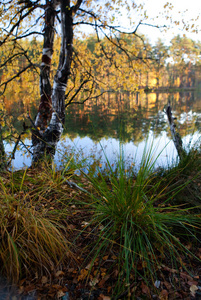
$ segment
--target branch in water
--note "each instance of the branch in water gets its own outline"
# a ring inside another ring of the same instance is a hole
[[[185,155],[186,153],[182,146],[182,140],[180,134],[177,132],[176,131],[175,118],[173,118],[172,113],[172,109],[169,100],[168,105],[166,111],[166,112],[170,126],[170,129],[174,144],[178,153],[180,159],[182,159]]]

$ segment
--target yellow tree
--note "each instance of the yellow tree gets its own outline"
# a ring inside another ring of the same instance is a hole
[[[36,162],[46,154],[53,158],[57,144],[62,134],[65,118],[65,108],[76,99],[79,91],[86,95],[81,102],[83,102],[93,94],[99,83],[101,94],[101,86],[105,85],[115,90],[122,89],[135,89],[137,73],[141,67],[137,62],[147,59],[143,51],[137,53],[137,49],[132,45],[121,39],[121,28],[118,24],[119,15],[124,11],[124,16],[131,25],[130,35],[137,36],[137,30],[142,21],[135,23],[133,16],[136,11],[139,15],[142,4],[138,8],[133,0],[119,0],[105,1],[92,0],[5,0],[0,6],[1,21],[0,34],[0,48],[9,47],[9,51],[4,53],[1,66],[4,70],[0,86],[2,95],[12,80],[17,78],[24,74],[27,78],[29,69],[39,70],[40,78],[39,88],[40,92],[40,101],[37,115],[34,122],[30,119],[32,126],[33,161]],[[74,35],[80,36],[80,31],[84,32],[81,26],[90,26],[94,28],[98,41],[93,57],[89,58],[90,51],[81,40],[77,40],[78,52],[73,47]],[[34,56],[29,55],[24,44],[20,41],[31,36],[43,37],[42,60],[40,64],[34,61]],[[56,48],[55,43],[55,35],[56,31],[60,36],[60,48],[57,52],[57,68],[52,80],[51,75],[52,57]],[[9,67],[15,63],[17,57],[19,63],[16,68]],[[34,93],[30,93],[30,97],[35,97]],[[101,76],[96,78],[98,71]]]

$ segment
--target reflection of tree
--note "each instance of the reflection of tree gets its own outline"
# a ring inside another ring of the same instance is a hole
[[[188,120],[182,124],[179,123],[179,119],[183,112],[187,112],[191,109],[194,113],[198,108],[198,102],[200,98],[192,92],[187,93],[165,94],[138,94],[138,105],[136,105],[136,98],[125,94],[118,98],[118,94],[110,94],[110,106],[108,109],[108,99],[107,97],[97,100],[95,104],[91,103],[78,109],[74,106],[70,107],[67,112],[66,122],[65,126],[70,137],[74,137],[75,133],[82,137],[87,136],[96,141],[100,140],[103,137],[119,138],[124,142],[134,141],[134,143],[138,143],[143,140],[150,130],[154,131],[156,136],[160,136],[161,132],[167,129],[167,123],[165,115],[163,111],[169,96],[176,116],[178,120],[178,128],[182,137],[188,134],[187,129],[192,131],[194,127],[194,123],[196,119],[196,114],[192,121]]]
[[[201,94],[192,92],[186,92],[185,91],[170,94],[166,93],[156,93],[146,94],[138,93],[137,102],[135,93],[111,93],[109,99],[109,107],[108,104],[108,96],[107,94],[101,98],[91,100],[84,105],[73,105],[68,108],[66,113],[65,132],[73,139],[78,136],[82,137],[89,136],[93,141],[98,141],[103,137],[108,137],[120,139],[124,142],[128,142],[132,141],[136,144],[143,140],[150,130],[154,131],[156,137],[160,135],[165,129],[169,133],[167,129],[167,122],[163,112],[165,106],[170,98],[173,109],[174,116],[177,117],[177,123],[178,129],[182,137],[195,130],[200,130],[200,118],[197,119],[196,111],[201,113]],[[10,113],[13,117],[13,124],[17,131],[22,131],[22,122],[17,119],[20,113],[24,112],[24,106],[22,102],[20,107],[13,104],[10,108]],[[196,114],[191,119],[187,118],[187,122],[181,123],[180,120],[183,113],[187,113],[191,111]],[[36,111],[36,107],[32,106],[30,109],[30,114],[35,115]]]

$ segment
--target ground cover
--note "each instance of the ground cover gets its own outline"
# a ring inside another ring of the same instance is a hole
[[[0,281],[3,296],[8,292],[19,299],[97,299],[101,300],[116,299],[199,299],[201,295],[201,239],[200,232],[201,222],[200,218],[201,214],[200,198],[201,180],[200,169],[201,163],[199,151],[193,151],[175,167],[168,170],[155,170],[150,151],[144,155],[138,174],[125,172],[123,159],[119,158],[115,172],[109,165],[107,172],[101,173],[97,171],[86,174],[75,175],[75,168],[70,164],[62,171],[55,171],[45,163],[38,169],[29,169],[25,171],[9,172],[2,173],[0,179],[0,255],[1,277],[12,283],[10,287]]]

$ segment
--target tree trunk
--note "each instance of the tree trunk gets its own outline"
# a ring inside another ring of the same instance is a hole
[[[182,140],[180,135],[177,131],[176,133],[176,127],[173,116],[172,115],[172,110],[170,104],[170,102],[168,102],[168,106],[167,107],[166,112],[168,119],[170,127],[170,129],[174,144],[178,154],[179,158],[181,159],[185,157],[186,153],[182,146]]]
[[[61,18],[61,43],[59,63],[57,72],[54,78],[53,88],[51,91],[50,78],[50,73],[51,57],[53,52],[54,30],[54,23],[56,11],[55,2],[54,0],[50,2],[47,0],[46,4],[47,6],[45,19],[44,40],[41,68],[40,81],[40,92],[41,96],[39,110],[35,121],[35,125],[32,133],[33,153],[33,163],[37,162],[45,156],[53,158],[56,150],[57,144],[60,139],[62,133],[65,120],[65,94],[68,78],[70,74],[70,69],[72,57],[73,27],[72,9],[70,9],[70,0],[60,0]]]

